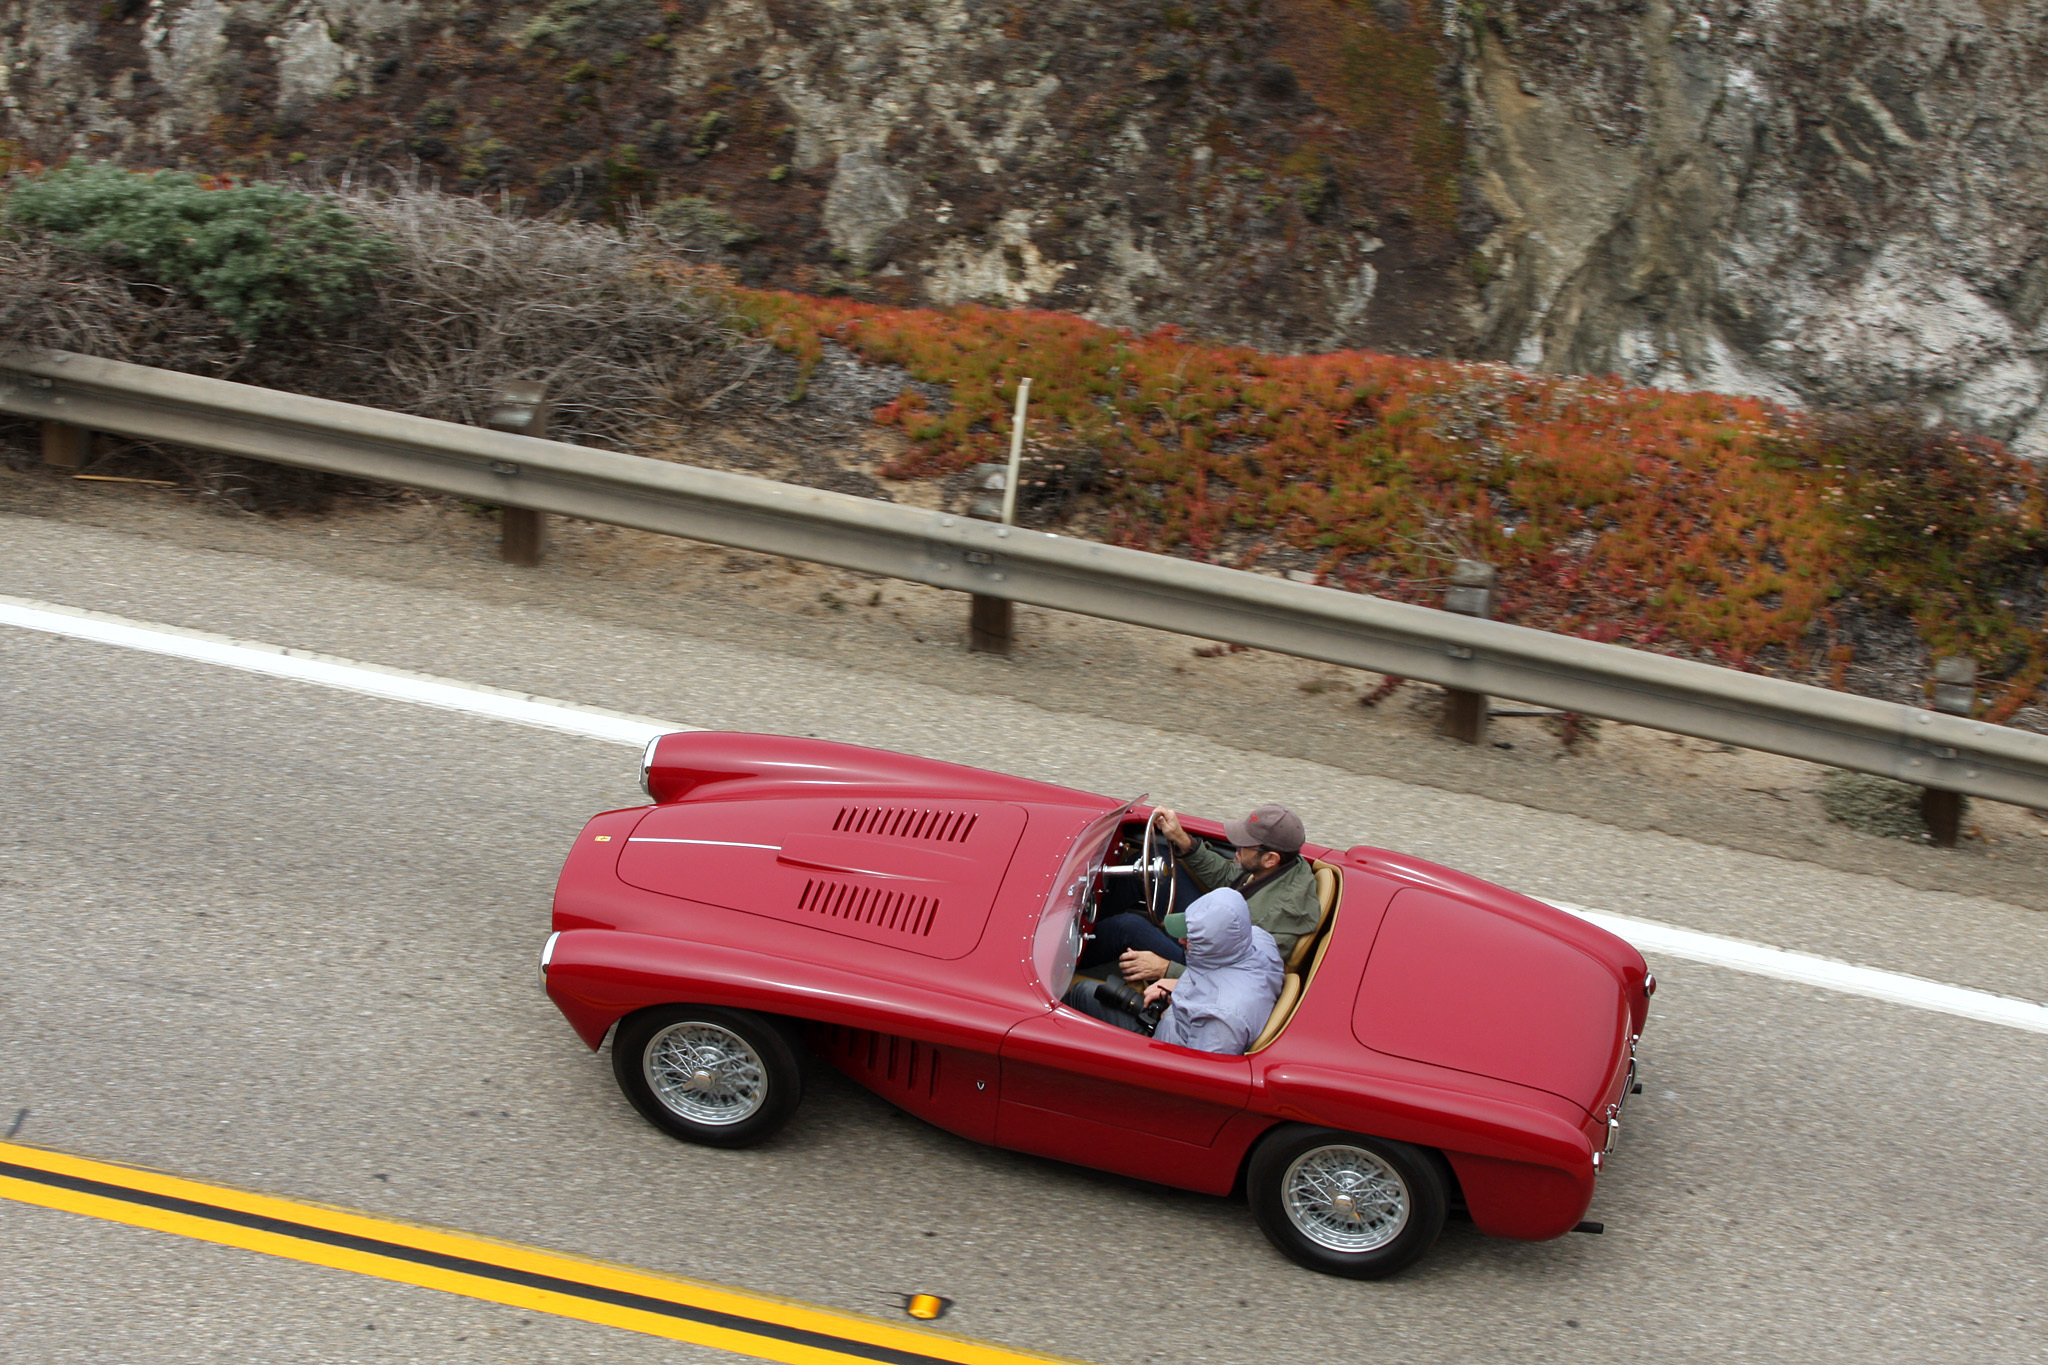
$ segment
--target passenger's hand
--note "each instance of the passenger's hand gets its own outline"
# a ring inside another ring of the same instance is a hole
[[[1153,822],[1160,832],[1173,846],[1177,852],[1186,853],[1192,848],[1194,838],[1185,831],[1176,812],[1168,808],[1156,808],[1153,814]]]
[[[1119,959],[1119,968],[1126,981],[1134,987],[1163,978],[1170,964],[1163,956],[1145,950],[1127,949]]]
[[[1148,1007],[1169,996],[1177,985],[1178,978],[1163,978],[1148,986],[1144,994],[1143,1004]]]

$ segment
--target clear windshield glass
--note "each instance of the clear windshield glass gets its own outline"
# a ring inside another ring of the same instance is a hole
[[[1123,821],[1142,796],[1092,821],[1076,840],[1059,873],[1035,934],[1033,960],[1039,978],[1054,1000],[1061,998],[1071,983],[1103,865]]]

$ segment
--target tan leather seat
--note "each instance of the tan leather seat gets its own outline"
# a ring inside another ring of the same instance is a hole
[[[1301,937],[1288,955],[1282,990],[1264,1027],[1247,1052],[1258,1052],[1275,1040],[1299,1004],[1309,977],[1313,974],[1312,953],[1316,962],[1320,962],[1320,948],[1326,945],[1335,910],[1341,898],[1342,876],[1337,867],[1320,861],[1312,863],[1322,916],[1315,930]]]
[[[1285,977],[1283,986],[1275,1005],[1258,1037],[1252,1043],[1247,1052],[1256,1052],[1267,1046],[1276,1038],[1291,1016],[1301,997],[1303,982],[1301,975],[1290,972]]]
[[[1326,932],[1341,895],[1341,873],[1335,866],[1318,861],[1312,863],[1321,916],[1315,929],[1298,940],[1291,950],[1285,964],[1287,972],[1299,972],[1319,939]]]

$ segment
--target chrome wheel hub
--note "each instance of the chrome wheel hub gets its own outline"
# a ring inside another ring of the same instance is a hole
[[[654,1096],[668,1109],[691,1122],[712,1126],[726,1126],[745,1120],[761,1108],[767,1097],[767,1074],[761,1058],[743,1038],[722,1026],[702,1021],[687,1021],[664,1028],[651,1039],[642,1054],[642,1072]]]
[[[1333,1252],[1356,1253],[1376,1250],[1390,1244],[1406,1227],[1412,1210],[1412,1196],[1403,1179],[1389,1164],[1367,1149],[1348,1145],[1330,1145],[1313,1149],[1292,1162],[1282,1181],[1282,1201],[1290,1222],[1310,1241]]]

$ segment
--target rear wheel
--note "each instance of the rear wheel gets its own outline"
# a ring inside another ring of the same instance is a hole
[[[764,1141],[788,1121],[801,1099],[802,1073],[790,1043],[768,1019],[752,1012],[715,1007],[677,1005],[646,1009],[619,1023],[611,1052],[615,1076],[624,1094],[649,1121],[681,1140],[719,1147],[745,1147]]]
[[[1299,1264],[1324,1273],[1360,1279],[1380,1278],[1406,1267],[1426,1251],[1441,1231],[1448,1207],[1447,1183],[1439,1157],[1430,1151],[1404,1143],[1302,1125],[1287,1125],[1272,1132],[1254,1153],[1247,1171],[1246,1191],[1255,1219],[1274,1246]]]

